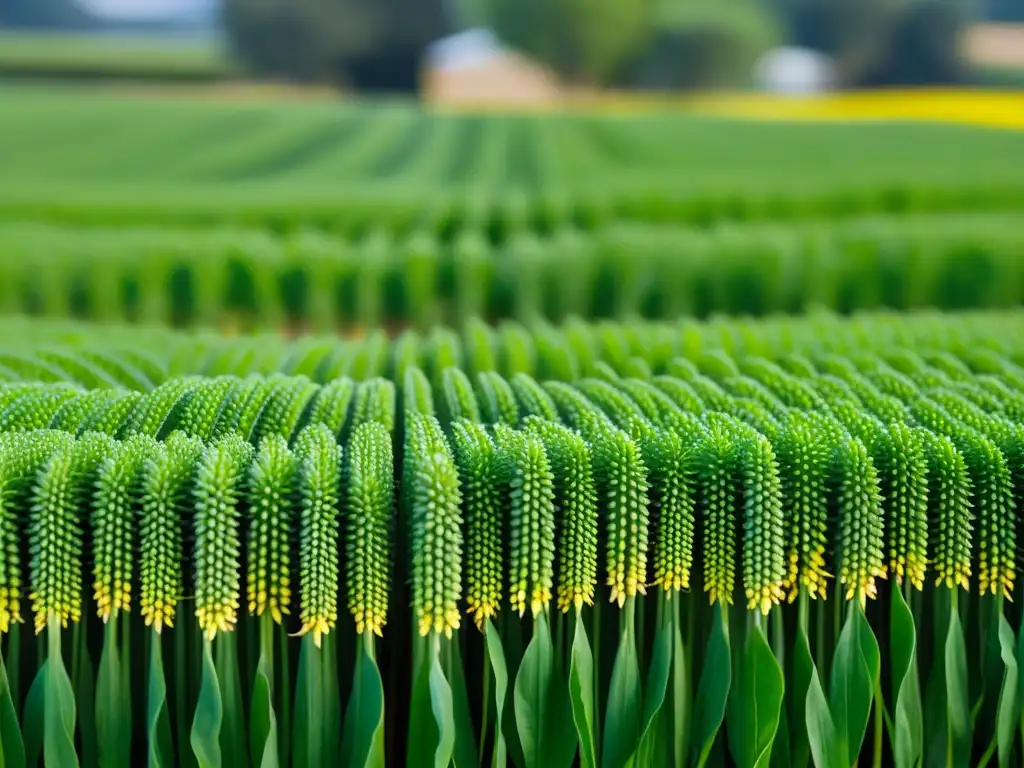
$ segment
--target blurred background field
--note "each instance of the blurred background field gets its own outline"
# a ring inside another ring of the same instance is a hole
[[[1012,3],[933,0],[744,0],[726,5],[698,0],[463,0],[302,0],[88,0],[0,0],[0,313],[137,322],[356,331],[384,324],[391,330],[480,316],[489,320],[800,312],[820,305],[841,311],[1014,305],[1023,293],[1024,202],[1024,92],[1013,87],[1024,66],[1024,14]]]

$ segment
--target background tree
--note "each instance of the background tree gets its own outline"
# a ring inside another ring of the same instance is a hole
[[[422,53],[428,44],[449,31],[450,25],[444,0],[225,0],[223,21],[234,51],[240,60],[255,74],[288,78],[300,81],[346,83],[368,90],[415,90]]]
[[[655,26],[656,0],[490,0],[489,22],[502,40],[545,63],[567,80],[594,85],[604,84],[651,42]]]

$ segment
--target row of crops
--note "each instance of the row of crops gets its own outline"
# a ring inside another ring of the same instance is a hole
[[[399,237],[377,229],[353,239],[308,230],[283,237],[255,229],[73,228],[41,224],[0,226],[0,240],[14,257],[0,260],[0,312],[152,323],[215,325],[230,322],[277,327],[287,324],[321,331],[358,326],[371,329],[384,324],[425,328],[470,317],[565,320],[569,316],[674,318],[683,315],[796,313],[820,306],[837,310],[998,307],[1015,305],[1024,289],[1024,239],[1017,212],[955,215],[877,216],[833,222],[722,224],[707,228],[619,223],[588,230],[569,226],[541,236],[521,221],[496,245],[482,229],[465,230],[449,242],[424,228]]]
[[[0,320],[0,484],[0,744],[6,765],[357,765],[684,766],[1016,765],[1024,754],[1019,667],[1024,655],[1017,544],[1024,479],[1024,313],[996,311],[657,322],[484,323],[360,339],[243,337],[55,321]]]

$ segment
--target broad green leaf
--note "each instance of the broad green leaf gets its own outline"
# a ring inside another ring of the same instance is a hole
[[[322,648],[318,648],[312,635],[308,634],[302,637],[295,700],[294,714],[293,765],[297,768],[311,768],[322,765],[328,759],[323,736],[324,729],[325,709],[323,704],[326,673],[324,669]]]
[[[514,684],[514,710],[526,767],[531,768],[549,765],[550,755],[545,753],[545,733],[552,724],[549,719],[549,692],[553,675],[553,650],[549,627],[545,615],[541,613],[535,620],[532,638],[523,656]]]
[[[508,688],[508,673],[500,636],[489,619],[485,623],[485,636],[486,650],[495,680],[495,688],[494,693],[496,709],[496,719],[494,731],[495,737],[495,743],[493,749],[493,765],[503,767],[507,762],[507,752],[502,725],[505,702]]]
[[[325,635],[322,640],[322,647],[317,649],[321,659],[322,668],[320,682],[319,727],[318,731],[321,744],[322,754],[326,755],[328,760],[339,753],[341,741],[342,716],[337,666],[338,655],[337,646],[337,633],[332,632]]]
[[[45,717],[45,706],[46,684],[48,677],[48,662],[44,661],[36,675],[27,695],[23,716],[23,731],[25,747],[26,761],[27,766],[37,766],[42,754]]]
[[[23,768],[26,763],[25,748],[16,710],[13,701],[6,669],[4,662],[0,658],[0,762],[3,768]]]
[[[202,670],[199,696],[190,734],[190,743],[200,768],[220,768],[221,762],[220,734],[223,717],[223,705],[220,685],[213,659],[212,640],[204,637],[202,652]]]
[[[892,591],[890,618],[891,646],[891,677],[893,684],[893,700],[895,704],[893,747],[894,758],[897,768],[912,768],[917,765],[923,755],[924,741],[923,713],[918,672],[915,625],[913,616],[899,588],[895,586]]]
[[[371,634],[361,638],[356,652],[356,663],[351,694],[346,712],[341,754],[344,765],[354,768],[384,768],[384,691],[379,669],[371,652],[373,639]]]
[[[577,611],[571,654],[569,686],[574,721],[576,728],[582,768],[596,768],[597,764],[594,722],[594,681],[593,656],[582,615]]]
[[[971,755],[972,737],[967,672],[967,654],[964,636],[959,614],[955,607],[950,613],[949,627],[946,639],[944,657],[946,676],[949,740],[949,752],[947,765],[951,768],[967,768]]]
[[[997,711],[997,738],[999,762],[1000,768],[1009,766],[1015,739],[1020,705],[1018,694],[1018,684],[1019,668],[1014,654],[1016,641],[1013,631],[1000,609],[998,619],[998,634],[1000,646],[1000,653],[1005,669],[1005,675],[1000,693]]]
[[[436,634],[432,637],[429,665],[429,685],[431,705],[438,731],[438,739],[434,754],[434,768],[448,768],[452,760],[455,742],[455,724],[451,689],[444,674],[440,658],[440,638]]]
[[[729,704],[727,728],[730,750],[739,768],[767,768],[770,762],[772,745],[778,729],[785,686],[783,672],[768,643],[760,626],[755,625],[749,630],[740,664],[737,686],[733,686]]]
[[[47,641],[48,645],[43,748],[44,761],[46,765],[64,768],[76,768],[79,764],[75,743],[75,731],[76,709],[73,688],[61,655],[61,623],[57,615],[51,615],[47,624]]]
[[[790,751],[792,768],[806,768],[811,757],[806,711],[809,689],[816,673],[805,628],[799,625],[792,657],[791,690],[786,697],[790,705],[788,716],[790,727]],[[800,600],[807,599],[801,596]]]
[[[214,645],[216,670],[221,692],[223,709],[220,736],[222,754],[230,754],[232,763],[248,764],[248,748],[244,716],[247,709],[242,696],[237,656],[237,635],[233,632],[219,633]]]
[[[625,628],[620,635],[619,645],[612,671],[602,745],[602,768],[621,768],[629,763],[639,744],[641,732],[642,697],[632,608],[628,603],[624,613]]]
[[[659,735],[659,730],[656,726],[662,710],[668,688],[673,661],[674,639],[674,625],[670,613],[670,606],[664,604],[665,611],[655,636],[651,659],[644,696],[643,719],[640,744],[637,754],[637,765],[652,765],[656,741]]]
[[[472,716],[459,645],[457,631],[451,639],[442,640],[442,659],[448,681],[452,691],[453,709],[456,739],[453,752],[453,760],[457,768],[477,768],[479,761],[476,743],[475,729]]]
[[[430,685],[430,656],[428,652],[432,638],[422,638],[417,635],[414,641],[413,682],[409,707],[409,727],[407,743],[421,745],[420,749],[407,749],[406,763],[409,768],[416,768],[433,765],[433,753],[428,745],[437,745],[439,735],[432,708]]]
[[[122,618],[115,616],[104,625],[104,642],[99,664],[96,688],[95,715],[100,762],[104,766],[126,768],[130,765],[132,712],[128,675],[131,671],[123,668],[118,640],[118,629]]]
[[[670,750],[663,763],[671,759],[674,765],[681,766],[685,764],[689,750],[691,703],[691,680],[687,662],[686,651],[683,642],[680,621],[680,599],[675,599],[673,607],[672,616],[673,662],[670,689],[671,717],[662,718],[669,731]]]
[[[250,752],[253,762],[268,768],[279,765],[276,716],[273,699],[273,622],[269,615],[264,615],[259,620],[260,628],[260,652],[250,702],[250,721],[249,728]]]
[[[819,678],[816,667],[812,667],[811,677],[806,696],[805,710],[809,749],[815,768],[850,768],[849,752],[844,741],[840,736]]]
[[[836,648],[831,675],[829,700],[837,731],[850,756],[859,755],[867,728],[873,703],[875,686],[880,676],[880,654],[877,641],[867,621],[859,602],[853,600]]]
[[[72,667],[70,676],[76,709],[78,744],[77,752],[83,768],[95,768],[98,764],[98,755],[95,718],[95,689],[96,675],[86,637],[86,625],[81,622],[73,623],[72,636]]]
[[[146,726],[148,753],[148,765],[152,768],[170,768],[175,765],[172,743],[170,719],[167,704],[165,676],[162,657],[161,636],[154,632],[150,638],[150,656],[147,686],[147,703]]]
[[[701,704],[694,710],[696,765],[700,768],[706,764],[725,715],[731,684],[731,653],[727,623],[727,608],[723,607],[712,621],[711,630],[695,701]]]

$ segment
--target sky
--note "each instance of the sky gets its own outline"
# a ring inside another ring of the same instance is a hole
[[[130,20],[146,20],[195,15],[208,9],[214,5],[215,0],[77,0],[81,5],[93,13],[110,18]]]

